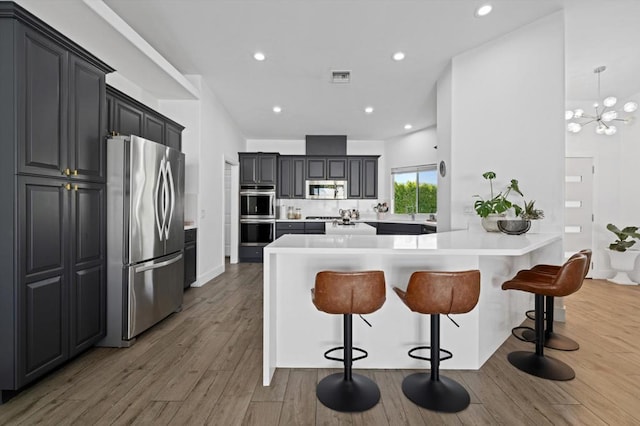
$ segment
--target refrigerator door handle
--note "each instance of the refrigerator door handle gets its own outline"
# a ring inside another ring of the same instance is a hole
[[[175,207],[175,200],[176,196],[175,192],[174,181],[170,161],[167,159],[166,166],[167,179],[165,179],[165,184],[168,182],[170,202],[169,216],[166,222],[165,238],[168,239],[170,234],[170,229],[173,215]]]
[[[154,193],[154,205],[156,224],[159,234],[160,241],[164,240],[163,239],[164,231],[164,221],[165,217],[164,206],[164,194],[166,186],[164,169],[165,171],[165,159],[163,158],[160,163],[158,171],[156,186]],[[160,216],[160,211],[159,201],[163,202],[162,203],[162,222]],[[162,192],[162,200],[159,200],[160,196],[160,192]]]
[[[164,267],[172,264],[182,259],[183,255],[179,253],[179,255],[171,259],[157,263],[136,266],[134,269],[134,273],[138,273],[150,270]]]

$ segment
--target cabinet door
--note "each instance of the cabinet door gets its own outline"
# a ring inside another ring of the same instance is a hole
[[[181,142],[182,130],[174,125],[166,121],[165,126],[165,138],[164,140],[166,145],[170,147],[181,151]]]
[[[292,193],[292,198],[305,198],[305,162],[304,158],[294,158],[292,161],[292,178],[290,186]]]
[[[144,117],[144,124],[143,137],[147,139],[161,144],[165,144],[165,139],[164,141],[165,133],[164,122],[161,118],[151,114],[145,112]]]
[[[328,158],[326,163],[327,173],[327,179],[343,180],[347,178],[347,163],[346,158]]]
[[[326,158],[309,158],[306,160],[307,174],[307,179],[317,179],[321,180],[325,179],[326,173],[325,175]]]
[[[18,92],[17,100],[18,104],[18,172],[55,176],[61,176],[62,171],[68,167],[67,139],[68,135],[67,96],[68,90],[68,53],[57,44],[24,26],[19,27],[17,44],[22,48],[16,49],[18,83],[16,88]]]
[[[378,180],[378,176],[377,165],[378,161],[377,158],[364,158],[362,161],[362,166],[363,170],[362,177],[362,197],[364,198],[377,199]]]
[[[119,99],[115,99],[114,106],[114,128],[113,130],[122,135],[135,135],[143,137],[143,118],[144,114],[143,111]]]
[[[25,177],[20,176],[18,180],[18,249],[20,253],[18,303],[18,330],[17,385],[21,386],[44,374],[68,359],[68,279],[66,272],[69,222],[68,213],[69,191],[63,186],[63,182],[45,178]]]
[[[86,179],[101,182],[105,182],[106,154],[106,122],[105,77],[103,72],[72,54],[70,60],[69,115],[69,146],[70,166],[75,179]]]
[[[272,184],[276,184],[277,161],[277,157],[274,155],[258,155],[258,173],[259,171],[258,181],[259,183]]]
[[[70,355],[72,356],[90,347],[104,336],[106,332],[106,264],[106,196],[104,184],[81,184],[73,185],[71,190],[70,225],[71,229],[70,238],[71,261],[70,278]]]
[[[347,198],[362,198],[362,159],[354,159],[350,158],[348,161],[348,187]]]
[[[281,156],[278,160],[278,168],[277,191],[277,197],[285,199],[292,198],[292,192],[291,184],[293,181],[292,167],[293,159],[289,157],[285,157]]]
[[[196,281],[196,268],[197,248],[196,243],[185,244],[184,253],[184,287],[186,288]]]
[[[256,183],[257,179],[257,170],[258,164],[257,159],[257,155],[240,155],[240,184],[251,184]]]

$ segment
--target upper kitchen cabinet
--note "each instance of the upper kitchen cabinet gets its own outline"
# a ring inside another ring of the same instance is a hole
[[[348,184],[347,197],[351,198],[377,199],[377,190],[378,184],[377,180],[378,172],[377,167],[378,157],[348,157]]]
[[[343,180],[347,179],[347,157],[322,157],[308,156],[306,160],[306,166],[307,170],[306,174],[306,178],[310,180]]]
[[[277,154],[273,153],[239,153],[240,171],[240,184],[259,184],[276,185],[277,165]]]
[[[106,85],[106,93],[108,109],[108,122],[107,126],[109,134],[132,135],[139,136],[171,147],[175,149],[181,150],[181,140],[184,127],[111,86]]]
[[[304,156],[279,156],[278,162],[277,197],[286,199],[299,198],[305,198],[305,160]]]
[[[15,63],[14,81],[17,95],[14,105],[17,125],[18,155],[17,173],[62,177],[70,176],[75,179],[104,182],[106,162],[104,140],[106,131],[105,73],[113,70],[97,60],[75,52],[50,34],[33,28],[25,23],[13,21],[13,35],[7,39],[3,38],[3,43],[14,39],[14,46],[3,45],[3,52],[13,51]],[[11,70],[4,70],[2,75],[7,75]],[[3,53],[3,61],[10,57]]]

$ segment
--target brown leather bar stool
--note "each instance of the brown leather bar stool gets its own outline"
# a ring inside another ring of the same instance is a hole
[[[471,311],[478,303],[480,288],[480,272],[476,270],[459,272],[417,271],[411,275],[406,292],[398,288],[393,288],[403,302],[414,312],[430,315],[430,333],[431,345],[415,347],[409,351],[409,356],[413,358],[430,361],[431,374],[417,373],[408,376],[403,380],[402,387],[404,395],[417,405],[431,410],[445,412],[458,412],[465,409],[470,403],[469,393],[457,382],[439,374],[440,361],[452,358],[452,352],[440,348],[440,315],[459,314]],[[430,349],[430,357],[415,356],[414,351]]]
[[[566,261],[551,281],[542,274],[526,271],[519,272],[514,279],[505,282],[502,286],[502,290],[519,290],[535,294],[535,320],[536,348],[535,352],[521,351],[511,352],[508,356],[509,362],[517,368],[529,374],[539,377],[552,380],[572,380],[575,376],[573,369],[562,361],[544,355],[544,296],[563,297],[575,292],[582,286],[584,271],[587,266],[587,255],[579,254]]]
[[[331,314],[343,314],[343,332],[344,346],[333,348],[325,352],[325,358],[343,362],[344,368],[343,373],[336,373],[328,376],[321,380],[316,389],[317,398],[327,407],[337,411],[346,412],[358,412],[368,410],[377,404],[380,398],[380,392],[376,383],[364,376],[352,373],[352,362],[367,357],[369,353],[359,348],[354,348],[352,342],[352,314],[368,314],[378,310],[385,303],[385,280],[383,271],[342,272],[328,271],[323,271],[316,274],[315,287],[311,290],[312,300],[318,310]],[[332,357],[330,353],[339,350],[343,350],[343,359]],[[352,351],[356,351],[364,355],[353,357]]]
[[[544,344],[545,347],[558,350],[573,351],[579,349],[579,344],[575,341],[563,335],[554,332],[554,297],[550,296],[545,296],[545,321]],[[547,275],[551,282],[562,266],[555,265],[539,264],[530,269],[530,271]],[[572,256],[579,254],[583,254],[587,256],[587,266],[584,272],[583,280],[586,278],[591,260],[592,252],[590,249],[584,249]],[[522,333],[522,337],[528,341],[535,341],[535,330],[528,329]],[[534,310],[525,312],[528,318],[535,320]]]

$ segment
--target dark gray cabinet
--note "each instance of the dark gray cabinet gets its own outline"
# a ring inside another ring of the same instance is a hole
[[[4,275],[0,288],[0,397],[3,402],[18,390],[95,343],[105,335],[106,280],[105,267],[106,257],[105,220],[106,120],[105,75],[111,68],[12,2],[0,2],[0,144],[2,151],[0,160],[0,233],[0,269]]]
[[[327,172],[327,179],[332,180],[343,180],[347,179],[347,158],[327,158],[326,162]]]
[[[434,233],[436,232],[436,227],[430,225],[417,223],[405,223],[383,222],[377,222],[377,235],[416,235]]]
[[[377,199],[378,175],[377,165],[378,161],[378,157],[347,157],[348,176],[347,191],[347,197],[350,198]]]
[[[17,25],[16,38],[22,47],[16,51],[16,87],[19,94],[17,100],[19,137],[25,142],[18,153],[18,173],[57,176],[73,176],[78,180],[105,181],[106,153],[103,138],[105,131],[105,72],[70,52],[65,48],[39,32],[24,25]]]
[[[278,163],[277,197],[286,199],[299,198],[305,198],[305,158],[302,156],[279,156]]]
[[[290,221],[282,221],[276,223],[276,239],[286,234],[325,234],[325,223],[317,221],[312,222]]]
[[[347,157],[318,157],[308,156],[306,159],[306,165],[307,169],[306,174],[306,178],[310,180],[343,180],[347,179]]]
[[[277,154],[273,153],[239,153],[240,175],[240,184],[261,184],[276,185],[277,175]]]
[[[322,180],[326,179],[326,158],[307,157],[306,162],[306,178],[310,180]]]
[[[196,281],[197,251],[197,229],[191,229],[185,230],[184,266],[184,288],[187,288]]]
[[[107,119],[107,126],[109,134],[135,135],[181,150],[182,146],[182,133],[184,127],[118,90],[107,85],[106,90],[107,108],[108,112]]]

